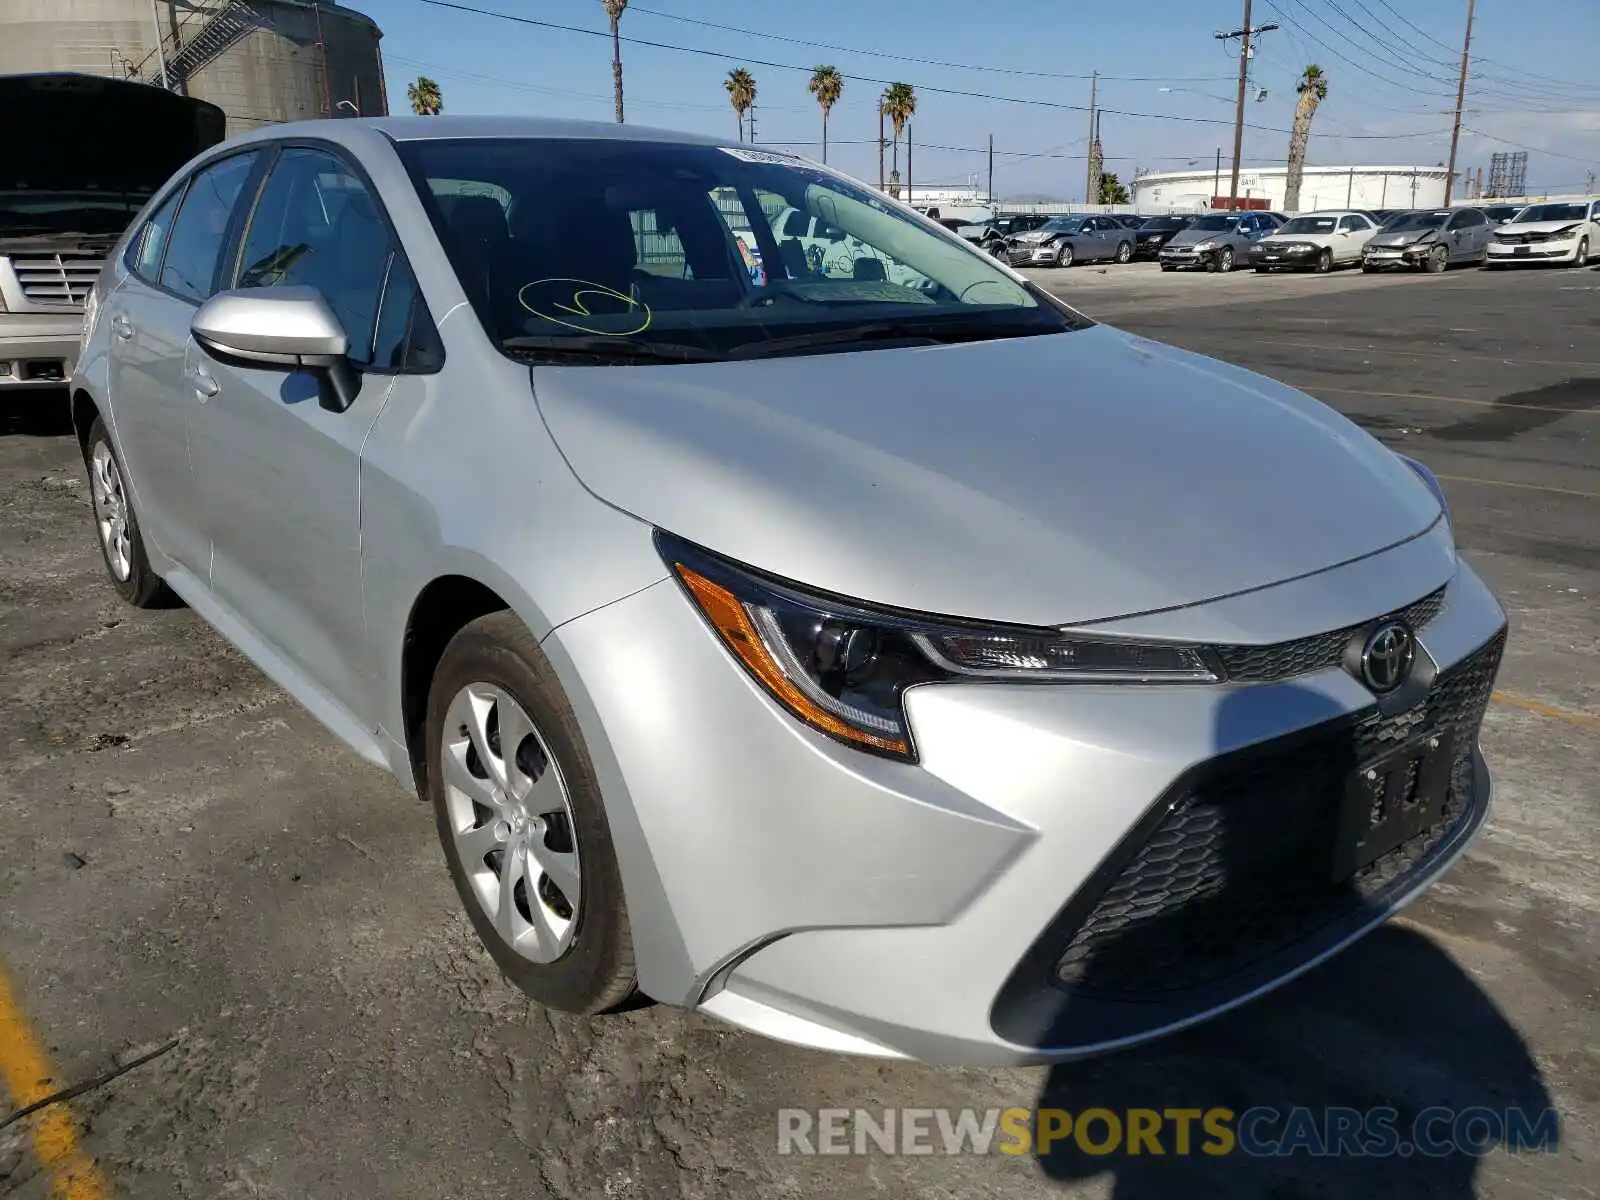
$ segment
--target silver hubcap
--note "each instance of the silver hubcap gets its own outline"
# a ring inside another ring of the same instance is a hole
[[[92,498],[98,531],[108,565],[117,581],[127,581],[131,574],[131,542],[127,504],[120,472],[108,442],[101,441],[96,444],[91,455],[90,469]]]
[[[505,946],[536,964],[555,961],[571,947],[581,895],[579,859],[568,789],[546,742],[520,704],[500,687],[478,682],[459,691],[448,709],[441,751],[446,807],[452,837],[474,894]]]

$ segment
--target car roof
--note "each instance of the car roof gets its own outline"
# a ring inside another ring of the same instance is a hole
[[[235,145],[248,141],[304,137],[315,137],[344,142],[361,136],[359,131],[375,131],[396,142],[454,139],[511,138],[548,139],[587,139],[645,143],[672,143],[716,146],[725,144],[724,140],[691,133],[638,125],[609,122],[515,116],[407,116],[325,119],[271,125],[230,141]]]

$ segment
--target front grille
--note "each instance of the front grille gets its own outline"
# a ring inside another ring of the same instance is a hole
[[[1529,232],[1527,233],[1499,233],[1495,234],[1495,240],[1505,244],[1515,245],[1524,244],[1542,243],[1552,240],[1569,237],[1569,233],[1560,235],[1544,232]]]
[[[30,257],[13,256],[10,261],[23,296],[32,304],[65,308],[81,308],[103,265],[103,259],[80,256],[45,255]]]
[[[1377,909],[1424,868],[1475,807],[1473,751],[1504,646],[1505,632],[1438,677],[1426,699],[1407,713],[1348,722],[1222,758],[1193,777],[1121,863],[1055,959],[1052,983],[1074,995],[1123,1002],[1167,1002],[1177,994],[1218,983],[1365,907]],[[1339,883],[1332,870],[1345,788],[1353,771],[1391,748],[1435,735],[1454,737],[1449,790],[1439,819]]]
[[[1244,682],[1270,682],[1339,666],[1346,647],[1358,631],[1386,620],[1402,620],[1419,631],[1438,616],[1445,604],[1445,587],[1405,607],[1367,622],[1267,646],[1220,646],[1217,651],[1229,679]]]

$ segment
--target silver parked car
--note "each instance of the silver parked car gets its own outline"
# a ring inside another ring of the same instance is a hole
[[[1111,261],[1125,263],[1131,260],[1136,236],[1133,230],[1111,215],[1070,215],[1052,218],[1037,228],[1016,235],[1009,242],[1009,262],[1015,266],[1023,265],[1068,267],[1079,261]]]
[[[1485,262],[1492,227],[1483,211],[1472,208],[1406,211],[1392,216],[1363,248],[1362,268],[1367,272],[1398,268],[1422,269],[1434,273],[1442,273],[1452,264]]]
[[[1163,272],[1194,267],[1225,274],[1246,261],[1254,244],[1279,229],[1285,221],[1279,214],[1263,211],[1215,212],[1202,215],[1166,242],[1158,252],[1158,261]]]
[[[544,1005],[594,1013],[642,992],[776,1038],[837,1051],[989,1063],[1064,1060],[1145,1040],[1245,1002],[1329,957],[1417,895],[1458,856],[1485,819],[1491,788],[1477,738],[1505,639],[1503,611],[1458,554],[1435,478],[1310,397],[1262,376],[1095,324],[935,224],[830,169],[775,151],[611,124],[438,117],[268,126],[202,156],[157,194],[96,283],[71,396],[111,584],[135,605],[175,592],[355,750],[428,799],[459,898],[498,965]],[[784,254],[768,213],[810,212],[860,250],[853,259]]]

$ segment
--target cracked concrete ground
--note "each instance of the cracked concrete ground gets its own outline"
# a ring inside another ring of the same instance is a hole
[[[1600,1150],[1600,721],[1600,273],[1570,271],[1406,277],[1169,276],[1138,266],[1039,273],[1041,281],[1112,324],[1252,366],[1310,390],[1445,476],[1462,547],[1511,612],[1513,637],[1483,738],[1500,786],[1492,824],[1470,855],[1408,915],[1273,998],[1150,1049],[1057,1070],[955,1070],[825,1056],[764,1041],[660,1006],[589,1021],[532,1008],[502,981],[458,912],[425,807],[340,747],[186,609],[140,613],[120,606],[101,576],[76,449],[51,404],[3,401],[0,433],[0,959],[63,1084],[90,1078],[176,1037],[176,1048],[72,1102],[90,1154],[114,1197],[407,1197],[1121,1197],[1593,1197]],[[1098,1157],[796,1157],[777,1153],[779,1107],[1002,1107],[1046,1103],[1069,1107],[1476,1105],[1559,1109],[1560,1143],[1553,1155],[1333,1160]],[[35,1200],[51,1191],[21,1122],[0,1130],[0,1194]]]

